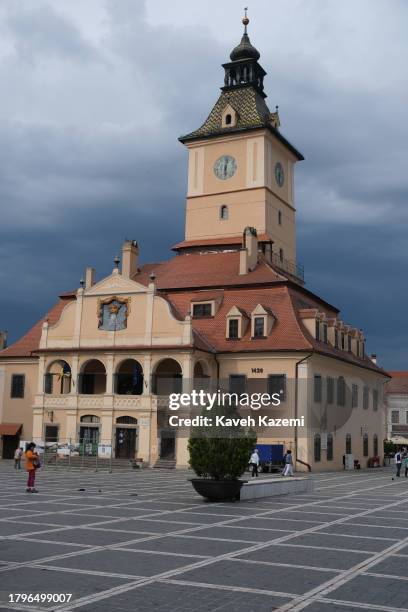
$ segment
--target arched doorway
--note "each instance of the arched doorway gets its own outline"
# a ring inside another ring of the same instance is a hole
[[[135,457],[137,436],[137,419],[130,416],[121,416],[116,419],[115,451],[115,457],[118,458],[134,459]]]
[[[79,394],[103,394],[106,390],[106,372],[104,364],[100,361],[96,359],[92,359],[83,365],[79,378]]]
[[[80,453],[81,455],[94,456],[98,453],[99,433],[100,419],[97,415],[88,414],[90,415],[85,415],[80,418],[80,428],[79,435]]]
[[[143,369],[139,362],[133,359],[127,359],[119,365],[116,373],[115,390],[118,395],[141,395],[143,392]]]
[[[202,389],[207,391],[210,387],[210,380],[209,369],[206,363],[202,361],[195,362],[193,375],[194,379],[194,389],[198,390]]]
[[[58,360],[51,363],[48,367],[44,377],[44,393],[49,394],[58,395],[69,394],[71,390],[71,369],[68,363],[63,360]]]

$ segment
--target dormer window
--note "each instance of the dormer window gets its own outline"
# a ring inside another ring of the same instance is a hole
[[[228,128],[236,126],[238,118],[237,112],[235,110],[230,104],[226,104],[228,105],[224,108],[221,119],[221,127],[224,128]]]
[[[193,304],[193,318],[204,318],[213,316],[213,302],[207,302],[205,303],[197,303]]]
[[[343,331],[341,334],[341,349],[344,350],[345,350],[345,335]]]
[[[350,333],[347,337],[347,348],[348,352],[351,352],[352,350],[352,339]]]
[[[219,216],[221,220],[228,220],[229,216],[228,206],[226,205],[222,205],[220,208]]]
[[[254,322],[254,337],[256,338],[265,337],[265,317],[255,317]]]
[[[334,344],[335,348],[339,348],[339,342],[338,331],[336,328],[334,331]]]
[[[317,341],[320,341],[320,320],[318,319],[316,319],[315,324],[315,337]]]
[[[251,316],[251,336],[253,339],[258,338],[263,338],[267,337],[270,333],[272,329],[274,323],[276,319],[274,315],[270,309],[258,304],[256,308],[252,311]]]
[[[323,323],[323,339],[324,343],[328,344],[328,327],[327,323]]]
[[[226,338],[229,340],[239,340],[245,333],[248,325],[249,319],[247,314],[242,310],[235,306],[228,312],[226,319]]]

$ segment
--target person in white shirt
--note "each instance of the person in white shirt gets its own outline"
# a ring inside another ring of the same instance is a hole
[[[259,459],[258,449],[254,449],[253,453],[252,453],[249,461],[249,465],[252,466],[252,477],[258,477],[258,473]]]
[[[21,461],[23,453],[23,448],[19,447],[15,450],[14,457],[14,465],[15,469],[21,469]]]
[[[293,476],[293,459],[292,455],[291,450],[288,450],[284,458],[285,465],[282,476]]]

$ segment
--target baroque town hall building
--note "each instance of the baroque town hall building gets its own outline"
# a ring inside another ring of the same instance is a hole
[[[265,72],[259,62],[260,54],[249,41],[246,17],[243,38],[224,65],[225,77],[220,96],[202,126],[179,140],[188,148],[188,183],[184,240],[173,247],[175,254],[169,261],[139,266],[137,242],[126,240],[111,275],[96,282],[92,267],[78,290],[61,295],[53,308],[23,337],[0,353],[0,429],[3,457],[7,458],[20,440],[45,441],[103,456],[112,448],[115,457],[140,458],[150,466],[163,459],[184,467],[188,462],[186,436],[167,425],[165,390],[185,388],[194,383],[243,391],[257,381],[264,391],[279,392],[282,400],[280,416],[305,416],[306,428],[292,427],[273,435],[265,431],[258,438],[259,442],[281,441],[294,451],[298,470],[309,464],[313,470],[342,468],[343,453],[352,453],[364,466],[369,457],[381,455],[384,435],[383,386],[388,376],[365,353],[364,332],[341,320],[339,310],[305,287],[302,267],[296,263],[294,167],[304,157],[281,133],[278,112],[269,112],[264,91]]]

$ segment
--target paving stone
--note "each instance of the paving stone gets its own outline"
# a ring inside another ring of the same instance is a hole
[[[59,572],[31,567],[23,567],[1,572],[0,604],[5,604],[8,600],[8,593],[73,593],[71,602],[80,597],[93,594],[96,595],[104,590],[124,584],[130,580],[101,576],[87,575],[85,579],[79,578],[78,574],[58,571]],[[47,604],[45,603],[40,605],[44,608],[54,608],[55,604],[51,603]]]
[[[318,567],[341,570],[350,568],[368,558],[370,553],[365,554],[348,552],[343,552],[340,554],[335,550],[319,550],[294,546],[272,545],[250,553],[244,553],[237,558],[240,558],[277,563],[293,564]]]
[[[134,589],[125,593],[116,595],[111,598],[88,604],[78,609],[82,612],[126,612],[130,610],[153,610],[163,612],[226,612],[271,612],[291,600],[285,598],[249,593],[198,587],[187,585],[155,583]]]
[[[72,548],[68,546],[60,544],[55,544],[36,542],[14,540],[8,539],[10,540],[0,540],[0,558],[5,561],[12,562],[25,562],[29,560],[33,560],[43,558],[48,556],[72,552]],[[1,574],[0,576],[0,585],[1,583]]]
[[[156,550],[177,553],[196,554],[208,556],[215,556],[242,549],[249,545],[245,543],[228,542],[217,540],[211,540],[199,539],[192,537],[181,537],[173,536],[171,537],[164,537],[143,542],[138,542],[126,546],[126,548],[133,549]]]
[[[266,542],[292,533],[288,531],[284,531],[257,529],[249,529],[244,527],[226,526],[211,527],[190,532],[190,535],[196,535],[201,537],[240,540],[250,542]]]
[[[64,531],[51,531],[41,534],[41,538],[47,540],[55,542],[68,542],[98,546],[112,545],[138,538],[146,537],[146,533],[139,533],[135,532],[129,533],[124,533],[102,529],[82,529],[78,528]],[[32,536],[33,538],[38,539],[38,536]]]
[[[391,542],[387,540],[378,540],[354,537],[347,537],[332,534],[328,535],[315,532],[314,533],[297,536],[290,540],[290,543],[299,545],[320,546],[332,548],[342,548],[352,550],[377,552],[381,551],[390,546]]]
[[[308,569],[290,568],[277,568],[263,564],[253,565],[238,561],[221,561],[213,564],[179,574],[178,579],[189,581],[231,586],[252,588],[296,594],[301,594],[317,586],[333,577],[335,573]]]
[[[48,566],[70,568],[131,575],[138,576],[149,576],[173,569],[189,565],[200,560],[200,558],[166,555],[154,553],[117,550],[103,550],[95,552],[84,554],[74,557],[70,557],[48,562]]]
[[[330,593],[330,598],[353,602],[387,606],[393,609],[408,607],[408,582],[397,579],[387,578],[383,578],[361,575],[359,575]]]

